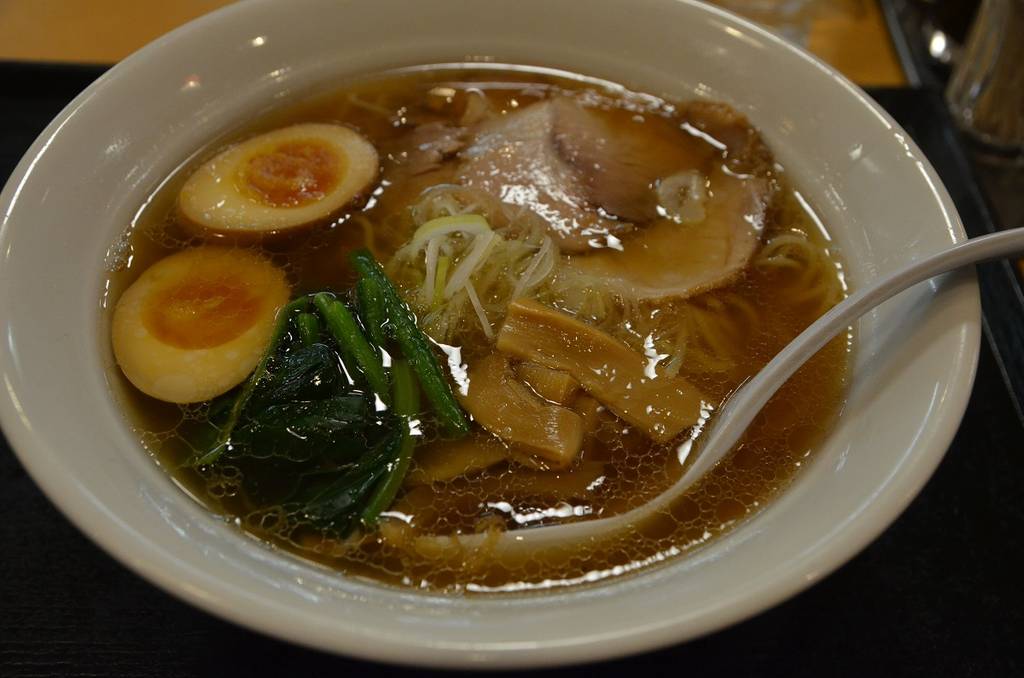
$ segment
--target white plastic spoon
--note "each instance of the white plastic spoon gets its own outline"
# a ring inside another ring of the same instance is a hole
[[[1024,228],[1017,228],[968,240],[908,265],[853,293],[820,317],[795,338],[749,381],[734,393],[718,413],[695,462],[673,487],[685,489],[705,475],[735,446],[764,405],[799,368],[830,340],[850,326],[856,319],[897,294],[919,283],[941,274],[984,261],[1024,253]]]
[[[643,506],[610,518],[582,521],[566,525],[521,529],[504,533],[493,546],[499,551],[556,545],[569,547],[583,540],[609,536],[621,530],[634,527],[665,508],[719,463],[735,446],[764,405],[799,368],[829,341],[868,311],[916,284],[946,272],[984,261],[1024,252],[1024,228],[1017,228],[963,242],[906,266],[855,292],[828,311],[794,339],[748,382],[734,393],[714,416],[693,464],[670,488]],[[454,541],[462,547],[473,547],[482,543],[483,535],[465,535]],[[447,542],[452,537],[426,537]]]

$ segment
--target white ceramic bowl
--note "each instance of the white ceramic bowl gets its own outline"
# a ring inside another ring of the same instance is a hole
[[[111,397],[105,376],[112,366],[103,325],[102,270],[105,250],[163,178],[193,151],[253,113],[339,75],[368,72],[391,66],[480,58],[552,66],[608,78],[651,92],[727,99],[751,117],[839,242],[854,286],[965,237],[954,207],[930,165],[902,130],[862,92],[820,62],[730,14],[683,0],[441,0],[295,0],[235,5],[179,29],[120,63],[70,104],[39,137],[11,177],[0,199],[0,313],[3,429],[32,477],[75,524],[126,565],[170,592],[222,617],[292,641],[365,658],[421,665],[546,665],[606,658],[682,641],[747,617],[807,587],[855,554],[895,518],[933,472],[956,430],[971,388],[979,341],[979,306],[974,278],[966,275],[917,288],[873,312],[860,323],[852,390],[840,422],[816,458],[785,494],[754,518],[704,549],[661,568],[594,587],[525,598],[447,598],[355,582],[271,550],[213,517],[182,493],[140,448]]]

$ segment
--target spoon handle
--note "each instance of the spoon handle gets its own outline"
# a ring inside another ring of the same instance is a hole
[[[908,265],[855,292],[824,314],[794,339],[745,385],[736,391],[719,413],[707,437],[707,443],[678,484],[688,486],[703,476],[733,449],[760,410],[793,373],[838,333],[849,327],[860,316],[897,294],[921,282],[943,273],[972,264],[1024,252],[1024,228],[1017,228],[968,240]]]

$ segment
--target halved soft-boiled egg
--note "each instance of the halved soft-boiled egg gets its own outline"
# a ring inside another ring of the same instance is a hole
[[[224,151],[198,168],[187,180],[179,195],[179,212],[188,223],[222,234],[249,235],[278,232],[323,221],[366,191],[378,173],[378,155],[373,145],[356,131],[341,125],[321,123],[304,123],[283,128],[251,138]]]
[[[112,341],[115,358],[130,382],[147,395],[172,403],[191,403],[209,400],[241,383],[256,366],[272,335],[277,313],[289,301],[290,289],[284,272],[259,254],[248,250],[205,246],[177,252],[151,266],[123,293],[114,310],[112,322]]]

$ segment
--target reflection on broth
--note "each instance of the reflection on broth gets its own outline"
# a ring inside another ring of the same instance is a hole
[[[166,181],[116,248],[109,283],[113,351],[126,378],[118,386],[142,443],[195,498],[269,542],[349,574],[420,588],[470,592],[522,591],[598,581],[660,563],[707,542],[757,510],[787,484],[827,432],[842,402],[849,338],[834,340],[806,364],[765,407],[736,451],[683,496],[663,496],[700,448],[701,432],[726,398],[790,340],[846,293],[840,267],[828,238],[748,120],[724,103],[670,101],[566,74],[498,66],[448,66],[389,73],[349,84],[255,121]]]

